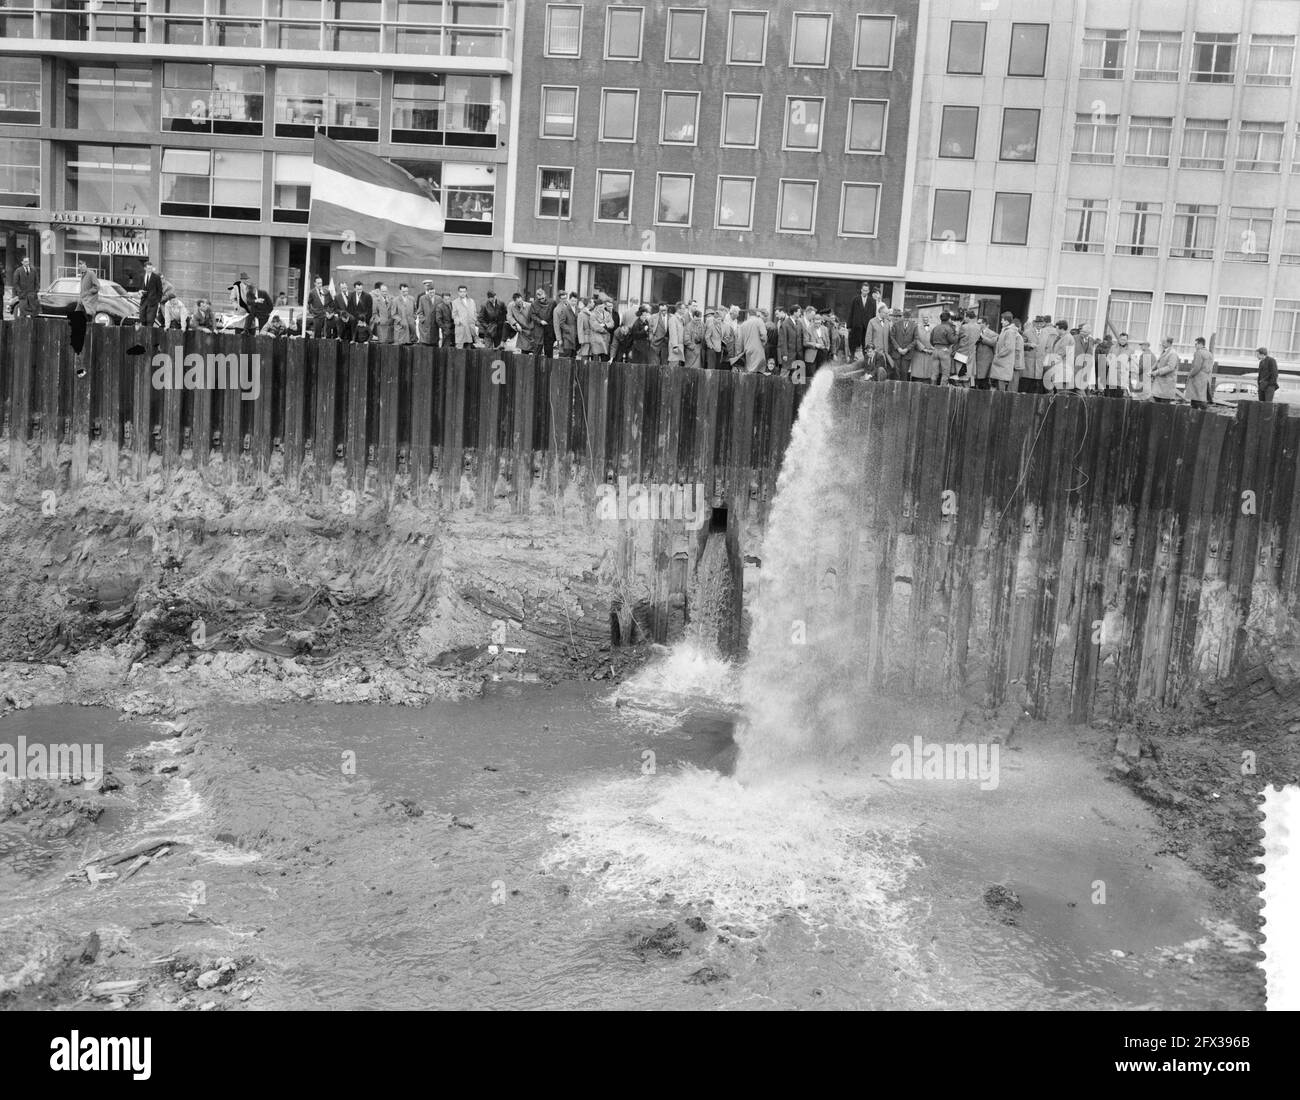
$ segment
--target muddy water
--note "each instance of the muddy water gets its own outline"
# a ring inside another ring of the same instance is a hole
[[[255,955],[265,977],[249,1008],[514,1007],[972,1007],[1243,1007],[1245,992],[1197,967],[1200,950],[1238,934],[1214,922],[1208,887],[1160,848],[1148,811],[1061,732],[1044,728],[1004,761],[1000,786],[890,780],[886,741],[933,735],[951,715],[881,710],[875,717],[889,738],[865,741],[838,761],[742,787],[731,775],[733,705],[713,663],[676,654],[624,688],[494,684],[482,700],[414,709],[322,706],[224,708],[195,716],[206,728],[196,739],[89,710],[37,709],[0,718],[0,740],[102,733],[115,771],[136,751],[146,771],[177,763],[179,771],[130,788],[90,832],[90,846],[113,851],[148,835],[175,840],[175,852],[124,883],[93,887],[63,878],[88,841],[34,842],[14,825],[0,826],[0,976],[55,942],[99,928],[124,968],[173,951]],[[995,882],[1014,889],[1023,905],[1006,924],[982,900]]]

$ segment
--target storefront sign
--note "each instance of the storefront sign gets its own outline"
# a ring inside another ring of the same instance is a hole
[[[149,253],[147,240],[143,239],[113,238],[101,238],[100,249],[102,255],[130,256],[147,257]]]
[[[96,213],[75,211],[55,211],[52,215],[52,224],[57,225],[88,225],[139,228],[144,228],[144,215]]]

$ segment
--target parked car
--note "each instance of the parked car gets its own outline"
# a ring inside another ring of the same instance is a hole
[[[99,308],[91,320],[100,325],[134,323],[139,320],[139,292],[129,292],[119,284],[107,279],[100,279]],[[38,297],[41,314],[49,316],[69,317],[79,298],[80,279],[76,276],[66,276],[55,279]]]
[[[1220,379],[1216,384],[1213,397],[1216,404],[1234,405],[1242,401],[1251,401],[1258,400],[1258,387],[1256,382],[1239,377],[1228,379]]]
[[[290,335],[302,336],[302,322],[303,310],[301,306],[278,306],[273,308],[267,318],[267,324],[272,316],[278,316]],[[226,308],[218,311],[214,309],[214,318],[217,331],[242,331],[247,315],[246,310]],[[266,328],[264,323],[258,330]]]

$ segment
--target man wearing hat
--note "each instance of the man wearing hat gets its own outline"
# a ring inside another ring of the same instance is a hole
[[[232,307],[243,310],[245,314],[243,329],[245,333],[251,335],[257,332],[257,322],[254,313],[254,306],[255,290],[246,272],[240,272],[236,281],[228,287]],[[320,278],[315,281],[319,286]]]
[[[433,279],[424,279],[423,290],[417,299],[415,308],[418,343],[429,346],[437,347],[439,327],[435,320],[436,307],[439,299],[434,289]]]
[[[1139,344],[1139,351],[1134,360],[1129,382],[1131,395],[1135,400],[1152,400],[1152,377],[1156,361],[1156,357],[1148,340],[1142,340]]]

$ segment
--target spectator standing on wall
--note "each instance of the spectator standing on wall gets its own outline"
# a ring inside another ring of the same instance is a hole
[[[577,300],[577,292],[570,292],[568,299],[561,298],[557,301],[553,314],[553,322],[556,338],[556,355],[560,358],[574,358],[577,346],[577,320],[576,316]]]
[[[932,332],[928,319],[924,318],[916,325],[913,352],[909,374],[911,382],[929,384],[933,382],[935,371]]]
[[[315,276],[313,283],[313,287],[308,296],[308,318],[310,326],[310,333],[313,339],[321,339],[325,334],[326,314],[333,304],[333,298],[325,288],[321,276]]]
[[[991,387],[1005,392],[1010,389],[1017,363],[1022,361],[1023,341],[1010,312],[1003,312],[1000,318],[1000,330],[995,339],[993,352],[988,375]]]
[[[417,342],[416,301],[411,294],[408,284],[400,282],[397,295],[393,302],[394,330],[394,343],[400,345],[413,345]]]
[[[795,319],[785,309],[777,309],[777,361],[779,370],[788,377],[793,376],[796,366],[802,366],[802,329]]]
[[[1152,392],[1154,400],[1161,403],[1168,403],[1176,400],[1177,394],[1176,386],[1179,358],[1174,346],[1173,337],[1166,337],[1163,342],[1162,352],[1156,363],[1153,373]]]
[[[719,310],[715,308],[706,310],[704,324],[704,340],[703,344],[704,358],[704,368],[709,369],[719,369],[722,363],[724,329],[725,323]]]
[[[139,309],[138,323],[147,329],[154,327],[158,319],[158,311],[163,299],[163,286],[162,279],[151,261],[146,261],[144,265],[144,277],[142,285]]]
[[[354,281],[349,310],[352,315],[354,340],[363,342],[368,340],[371,334],[372,319],[374,312],[374,301],[372,296],[364,290],[363,283],[359,280]]]
[[[669,325],[667,304],[660,301],[649,323],[649,345],[651,356],[651,362],[661,365],[666,365],[668,358],[669,336]]]
[[[486,345],[491,348],[500,348],[503,340],[503,329],[506,316],[506,305],[497,298],[493,290],[487,290],[485,301],[479,312],[478,324]]]
[[[453,334],[454,346],[458,348],[473,348],[478,338],[478,330],[477,326],[478,310],[477,304],[468,294],[466,285],[460,285],[457,289],[457,296],[451,305],[454,328]]]
[[[514,332],[516,343],[516,350],[521,353],[529,353],[533,350],[531,310],[530,304],[524,300],[521,292],[514,292],[510,303],[507,308],[507,323]]]
[[[1206,345],[1205,337],[1197,337],[1186,384],[1186,394],[1193,408],[1207,409],[1213,370],[1213,358]]]
[[[1260,402],[1272,402],[1278,387],[1278,365],[1275,358],[1270,356],[1266,347],[1258,347],[1256,353],[1259,361],[1258,386],[1258,393]]]
[[[928,333],[933,351],[933,371],[930,381],[941,386],[947,384],[952,368],[952,354],[958,335],[952,321],[952,316],[946,309],[940,312],[939,323]]]
[[[1130,389],[1132,397],[1137,400],[1150,400],[1152,396],[1152,378],[1157,358],[1151,349],[1149,341],[1140,341],[1139,350],[1134,359],[1130,379]]]
[[[437,306],[440,299],[434,288],[433,280],[427,278],[423,283],[423,288],[415,303],[415,329],[418,342],[427,346],[437,346],[439,328],[436,317]]]
[[[549,296],[547,288],[542,287],[537,290],[532,307],[533,341],[535,348],[540,348],[542,354],[548,358],[553,357],[556,338],[553,322],[553,315],[556,303]]]
[[[864,340],[877,352],[885,355],[890,361],[890,369],[892,372],[893,362],[889,355],[889,350],[891,343],[891,330],[892,326],[888,308],[879,302],[876,307],[876,314],[868,322]]]
[[[911,362],[914,353],[917,327],[906,309],[894,309],[890,332],[890,347],[898,366],[900,378],[907,379],[911,377]]]
[[[701,352],[704,336],[704,324],[700,309],[696,305],[688,308],[684,329],[685,366],[698,368],[701,364]]]
[[[651,310],[647,305],[641,304],[636,310],[629,328],[630,354],[630,361],[644,364],[652,361],[649,339],[651,316]]]
[[[438,330],[439,346],[446,348],[456,347],[456,330],[452,296],[449,291],[443,291],[435,304],[435,321]]]
[[[863,282],[860,287],[860,294],[851,301],[848,316],[848,356],[852,360],[864,346],[868,324],[876,313],[876,303],[871,295],[869,282]]]
[[[766,323],[760,313],[754,312],[749,315],[739,328],[737,342],[738,348],[743,355],[743,367],[736,366],[748,373],[762,372],[766,367],[767,362],[766,345]]]
[[[31,262],[30,257],[25,255],[21,263],[15,271],[13,288],[15,297],[13,312],[15,317],[35,317],[39,315],[39,277]]]
[[[376,282],[372,298],[373,310],[372,321],[372,330],[376,341],[385,344],[393,344],[393,300],[385,283]]]
[[[596,295],[590,314],[590,354],[593,361],[608,361],[610,348],[610,329],[614,322],[610,306]]]

